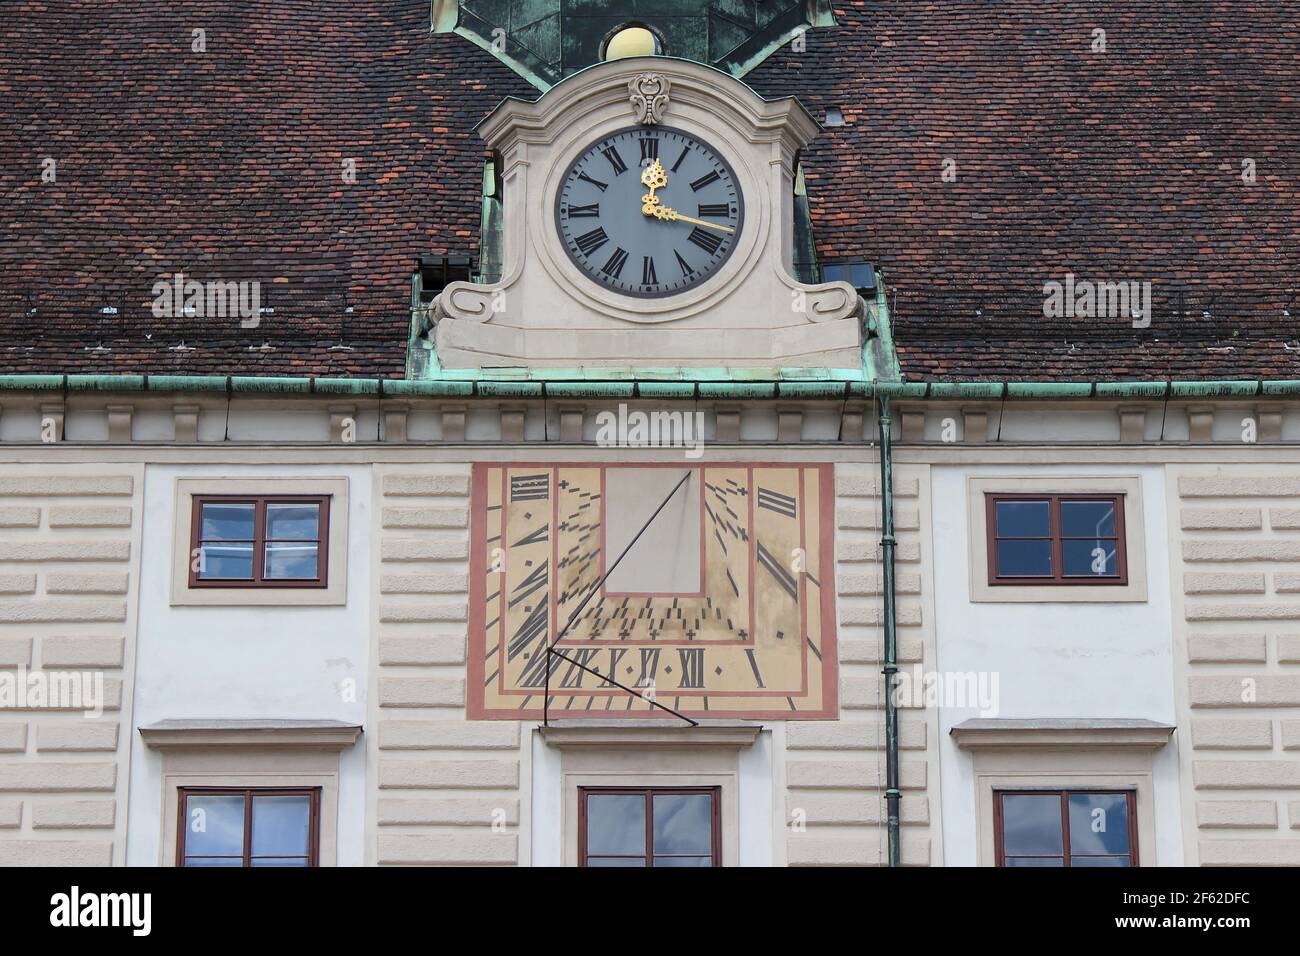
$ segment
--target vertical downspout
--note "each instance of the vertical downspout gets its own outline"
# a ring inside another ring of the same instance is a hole
[[[891,421],[887,396],[878,396],[879,408],[882,526],[883,601],[885,705],[886,785],[888,848],[889,867],[899,867],[901,863],[898,714],[894,691],[897,665],[895,569],[895,548],[892,479]]]

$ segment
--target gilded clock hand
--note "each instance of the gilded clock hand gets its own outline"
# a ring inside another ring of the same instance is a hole
[[[649,193],[643,197],[643,214],[652,215],[652,210],[660,204],[660,200],[655,195],[655,190],[664,188],[668,182],[666,172],[660,161],[656,158],[653,163],[644,170],[640,178],[641,183],[649,189]]]
[[[653,204],[647,202],[643,207],[643,214],[667,221],[680,221],[730,234],[735,233],[733,228],[709,222],[682,214],[668,207],[662,205],[656,197]]]

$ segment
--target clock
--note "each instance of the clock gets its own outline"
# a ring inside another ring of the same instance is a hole
[[[558,236],[572,262],[590,279],[621,294],[638,297],[664,297],[679,294],[700,285],[718,272],[735,248],[744,221],[744,199],[732,168],[717,150],[696,136],[674,128],[656,125],[625,128],[599,139],[582,151],[567,169],[557,191],[554,215]]]
[[[671,717],[644,698],[691,717],[816,719],[837,717],[837,658],[834,615],[833,466],[824,464],[478,464],[474,465],[472,497],[468,719],[540,719],[547,686],[550,690],[548,712],[552,718]]]

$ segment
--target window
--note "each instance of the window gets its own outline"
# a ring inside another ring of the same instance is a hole
[[[283,497],[194,496],[189,587],[327,588],[329,501],[327,496]]]
[[[183,788],[179,792],[179,828],[176,865],[190,867],[311,867],[319,865],[320,788],[290,789],[236,789],[230,788],[196,789]]]
[[[1127,570],[1123,495],[1085,495],[986,494],[989,585],[1126,585]]]
[[[719,787],[692,789],[652,789],[580,788],[579,864],[592,867],[712,867],[720,864]]]
[[[995,833],[998,867],[1137,867],[1137,846],[1134,792],[1067,791],[995,792]]]

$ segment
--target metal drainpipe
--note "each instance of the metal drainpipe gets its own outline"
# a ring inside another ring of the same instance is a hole
[[[882,521],[883,609],[885,698],[886,782],[888,857],[890,867],[901,866],[898,714],[894,695],[897,660],[895,571],[895,549],[892,479],[891,421],[887,396],[879,396],[879,408]]]

